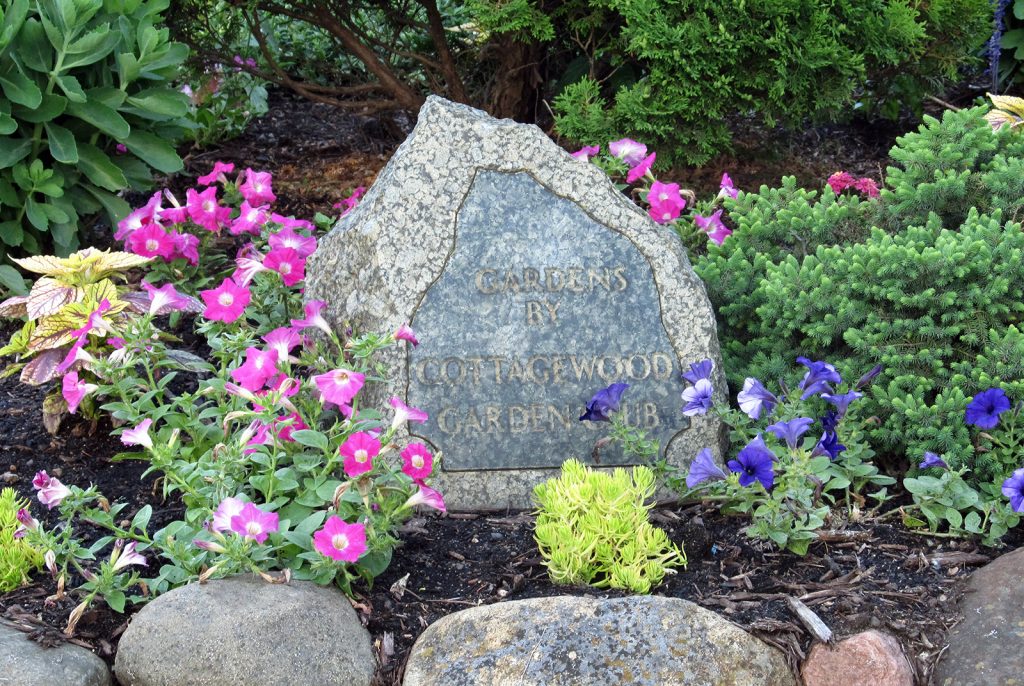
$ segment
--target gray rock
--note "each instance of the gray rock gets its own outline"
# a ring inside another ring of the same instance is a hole
[[[670,229],[656,225],[591,164],[570,157],[536,127],[495,120],[476,110],[432,96],[422,108],[415,130],[397,151],[360,204],[322,242],[307,267],[307,297],[326,301],[333,326],[388,332],[410,322],[420,339],[419,347],[394,349],[385,358],[391,385],[369,392],[374,403],[396,394],[431,414],[429,422],[412,427],[413,435],[445,454],[435,484],[453,508],[529,506],[532,487],[550,476],[570,456],[595,464],[591,451],[604,426],[578,420],[593,393],[615,381],[630,383],[621,412],[660,441],[668,461],[681,467],[707,446],[719,456],[724,435],[715,418],[681,416],[681,372],[706,357],[716,361],[714,382],[719,399],[726,395],[714,317],[702,282],[694,275],[681,243]],[[617,447],[606,447],[597,456],[602,467],[628,462]]]
[[[259,684],[263,686],[317,686],[325,684],[369,685],[376,665],[369,636],[346,597],[337,589],[300,581],[284,585],[266,583],[259,578],[235,577],[202,584],[192,584],[170,591],[148,604],[136,615],[120,640],[114,671],[122,686],[218,686],[230,684]]]
[[[27,638],[26,634],[0,621],[0,665],[3,665],[0,680],[6,686],[109,686],[111,682],[110,671],[103,660],[85,648],[70,644],[64,644],[55,648],[46,648]]]
[[[427,628],[412,648],[402,686],[619,686],[625,684],[641,686],[748,686],[797,686],[782,654],[716,614],[682,599],[659,597],[633,597],[605,600],[569,597],[556,597],[507,602],[473,608],[444,617]]]
[[[1024,565],[1024,547],[997,558],[972,574],[960,606],[965,619],[952,630],[947,638],[948,648],[936,668],[933,683],[942,686],[1024,686],[1024,586],[1020,581],[1021,570]]]

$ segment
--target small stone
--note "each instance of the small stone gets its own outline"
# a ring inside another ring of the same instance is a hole
[[[672,684],[746,684],[762,686],[797,686],[781,652],[771,647],[714,613],[679,598],[637,596],[612,599],[576,597],[539,598],[480,606],[449,615],[429,626],[414,644],[406,668],[403,686],[492,686],[497,684],[599,686],[624,683],[633,686],[664,686]]]
[[[111,682],[110,671],[102,659],[84,648],[66,643],[54,648],[46,648],[28,638],[26,634],[17,629],[0,622],[0,664],[3,670],[0,682],[6,686],[109,686]]]
[[[239,576],[203,584],[193,583],[171,591],[150,602],[136,615],[120,640],[114,670],[122,686],[223,686],[230,684],[258,684],[262,686],[291,686],[297,684],[345,684],[349,686],[369,686],[376,668],[371,639],[346,597],[335,587],[322,587],[308,581],[294,581],[288,584],[269,584],[257,577]]]
[[[914,686],[914,674],[899,642],[893,636],[874,630],[869,630],[844,639],[833,647],[819,643],[815,644],[801,670],[805,686]]]
[[[499,541],[504,538],[504,534],[500,532],[490,532],[489,536],[491,540],[495,541]]]

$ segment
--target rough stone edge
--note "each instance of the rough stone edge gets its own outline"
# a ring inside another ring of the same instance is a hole
[[[714,385],[718,402],[725,399],[726,387],[713,311],[704,286],[693,271],[680,240],[666,228],[656,225],[635,205],[622,195],[599,168],[573,158],[537,128],[508,120],[496,120],[481,111],[431,95],[421,110],[416,128],[389,161],[359,205],[321,241],[320,249],[310,258],[306,297],[328,302],[326,316],[337,330],[349,325],[359,330],[393,331],[411,319],[422,299],[411,294],[426,291],[442,274],[455,245],[457,216],[479,170],[529,174],[551,193],[571,201],[595,221],[627,238],[648,262],[657,287],[663,326],[674,352],[683,365],[709,357],[715,361]],[[436,472],[434,483],[455,510],[495,507],[495,493],[505,493],[507,507],[530,508],[532,487],[557,473],[557,469],[532,469],[503,472],[485,471]],[[377,405],[392,394],[406,397],[407,355],[404,350],[390,349],[382,357],[391,383],[375,390],[366,398]],[[716,417],[693,417],[687,435],[694,443],[708,446],[720,461],[725,445],[725,430]],[[383,254],[374,248],[380,235],[399,226],[423,226],[417,238],[401,245],[401,268],[397,254]],[[707,349],[685,353],[674,331],[697,327],[708,344]],[[669,463],[682,467],[695,455],[684,455],[676,439],[665,450]],[[338,255],[344,251],[354,267],[347,273],[338,272]],[[426,185],[438,191],[432,198],[416,197],[415,188]],[[433,148],[416,144],[421,137],[438,142]],[[395,189],[413,189],[408,197],[397,197]],[[446,140],[458,139],[459,146],[439,145]]]

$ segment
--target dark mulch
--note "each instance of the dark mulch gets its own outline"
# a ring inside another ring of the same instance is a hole
[[[835,523],[840,532],[801,558],[746,539],[742,520],[725,517],[709,506],[675,504],[658,508],[653,516],[688,553],[690,564],[656,590],[658,594],[689,599],[720,613],[786,651],[794,665],[809,649],[812,639],[787,607],[786,597],[802,598],[839,637],[874,626],[900,637],[923,685],[927,683],[950,626],[958,621],[956,603],[970,568],[1004,551],[981,549],[971,542],[921,537],[896,526],[869,522]],[[444,615],[480,604],[563,594],[614,597],[621,593],[588,588],[554,586],[548,582],[532,536],[532,518],[526,513],[460,513],[415,519],[406,525],[392,564],[371,589],[361,588],[355,605],[372,635],[380,661],[378,684],[399,684],[409,650],[422,629]],[[193,150],[186,155],[186,172],[167,181],[179,194],[218,159],[274,172],[279,212],[309,218],[315,211],[327,212],[356,185],[368,186],[400,140],[402,131],[276,92],[271,97],[271,112],[237,139],[208,150]],[[180,514],[180,505],[161,502],[152,477],[142,479],[143,463],[108,461],[121,448],[107,419],[94,426],[73,417],[54,438],[43,430],[40,409],[45,389],[22,386],[15,379],[0,380],[0,481],[31,497],[33,472],[44,469],[69,484],[96,484],[110,499],[130,503],[126,517],[148,502],[157,509],[153,522],[158,525]],[[822,127],[783,134],[737,121],[737,152],[720,157],[700,169],[676,170],[672,178],[703,193],[716,193],[721,172],[729,171],[740,188],[775,182],[784,174],[795,174],[800,182],[817,187],[837,168],[878,178],[895,135],[907,129],[881,126]],[[43,573],[28,587],[0,596],[0,616],[16,622],[42,642],[56,643],[77,599],[47,600],[57,589]],[[128,619],[99,604],[80,621],[74,641],[111,660]],[[1005,551],[1021,544],[1024,534],[1013,533]],[[6,338],[15,328],[0,321],[0,337]],[[45,521],[53,520],[37,505],[33,511]]]

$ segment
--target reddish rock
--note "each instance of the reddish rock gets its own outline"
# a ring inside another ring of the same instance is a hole
[[[816,644],[802,667],[802,676],[806,686],[914,686],[914,674],[900,644],[893,636],[877,631],[869,630],[844,639],[832,648],[822,644]]]

